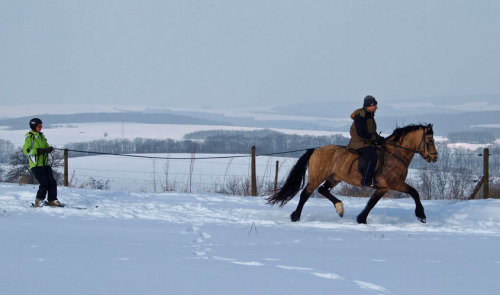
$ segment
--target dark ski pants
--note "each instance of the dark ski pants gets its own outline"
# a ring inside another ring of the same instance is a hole
[[[41,167],[33,167],[31,170],[39,183],[39,188],[36,197],[37,199],[44,200],[48,191],[48,202],[52,201],[57,200],[57,183],[53,175],[53,172],[50,166],[45,166]]]
[[[366,162],[364,168],[363,166],[362,179],[368,183],[372,181],[373,174],[378,160],[378,155],[375,147],[369,146],[367,146],[356,150],[362,155]]]

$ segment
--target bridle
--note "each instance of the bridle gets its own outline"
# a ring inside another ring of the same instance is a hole
[[[434,153],[429,152],[429,142],[426,140],[425,135],[426,135],[425,130],[424,130],[421,141],[418,148],[418,151],[420,151],[420,147],[423,145],[424,146],[424,150],[425,156],[421,153],[419,152],[425,160],[430,159],[431,157],[431,155],[435,155],[439,154],[436,152],[432,152]]]

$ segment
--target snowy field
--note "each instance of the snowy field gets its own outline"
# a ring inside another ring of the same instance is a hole
[[[71,187],[81,187],[92,178],[103,182],[108,181],[108,187],[114,190],[133,192],[162,192],[167,187],[169,191],[192,192],[212,192],[216,189],[247,181],[251,178],[251,156],[238,154],[196,154],[193,163],[190,159],[192,154],[144,154],[132,155],[140,158],[121,156],[93,156],[70,158],[68,162]],[[274,184],[276,161],[279,161],[279,179],[286,178],[290,169],[295,164],[296,158],[258,156],[256,160],[256,172],[259,186],[263,186],[263,182]]]
[[[290,223],[289,216],[296,206],[298,197],[283,208],[267,206],[263,197],[243,197],[206,193],[213,190],[213,184],[233,178],[248,178],[250,174],[250,157],[195,160],[174,160],[191,154],[145,154],[169,159],[128,158],[113,156],[93,156],[69,159],[69,171],[76,187],[90,177],[101,180],[110,180],[110,190],[104,191],[59,187],[60,199],[68,208],[29,208],[38,187],[31,185],[0,184],[0,264],[0,290],[5,294],[307,294],[495,294],[500,289],[500,200],[450,201],[423,201],[428,223],[420,224],[414,215],[414,204],[411,199],[383,200],[373,209],[366,226],[356,224],[356,217],[365,205],[368,199],[341,196],[346,210],[344,218],[339,218],[329,200],[311,199],[306,205],[299,223]],[[166,138],[181,139],[184,134],[195,131],[217,129],[246,129],[242,127],[180,125],[161,125],[106,123],[96,124],[61,125],[56,128],[43,128],[50,144],[60,148],[66,143],[108,138]],[[286,176],[295,159],[276,157],[257,157],[257,176],[262,181],[274,181],[275,161],[280,161],[280,179]],[[25,131],[0,128],[0,138],[10,140],[17,146],[22,144]],[[291,130],[278,130],[288,133],[318,135],[330,135],[335,133]],[[178,192],[160,193],[167,181]],[[231,156],[199,154],[195,157]],[[194,186],[189,194],[189,181]]]
[[[91,156],[69,159],[69,172],[73,187],[78,187],[88,182],[91,177],[102,182],[109,180],[109,187],[116,190],[133,192],[138,191],[155,192],[160,191],[166,186],[176,191],[189,191],[193,192],[208,191],[213,191],[215,187],[231,181],[250,179],[250,155],[197,154],[193,157],[205,159],[195,161],[191,167],[191,160],[177,160],[176,158],[192,158],[192,154],[148,154],[141,158],[131,158],[112,156]],[[42,129],[50,145],[59,148],[63,148],[65,144],[73,142],[83,142],[102,139],[111,140],[125,138],[132,140],[138,137],[144,138],[181,140],[188,133],[205,130],[250,130],[263,129],[237,126],[184,125],[168,124],[111,123],[102,123],[63,124]],[[275,162],[279,160],[280,178],[284,178],[296,159],[283,157],[257,157],[257,173],[260,181],[273,182],[275,173]],[[11,141],[15,146],[22,146],[24,142],[24,134],[29,130],[10,130],[4,126],[0,126],[0,138]],[[272,129],[287,134],[310,135],[319,136],[341,134],[348,137],[347,133],[323,131],[317,131],[282,129]],[[230,157],[235,155],[236,158],[216,159],[220,157]],[[156,157],[161,158],[154,160],[146,157]],[[249,147],[248,153],[252,152]]]
[[[342,197],[346,211],[344,218],[339,218],[329,200],[312,199],[306,204],[300,223],[290,223],[289,214],[295,209],[297,198],[283,208],[267,206],[264,198],[226,196],[211,194],[163,193],[159,194],[88,190],[59,187],[59,199],[67,204],[68,208],[29,208],[37,188],[31,185],[0,184],[0,266],[0,287],[3,294],[65,294],[379,294],[496,294],[500,288],[500,200],[450,201],[422,201],[429,221],[422,225],[414,216],[414,205],[411,199],[381,200],[368,219],[368,225],[357,225],[355,218],[365,205],[367,198]]]
[[[80,142],[84,142],[103,139],[111,140],[124,138],[132,140],[136,138],[167,139],[182,140],[184,135],[197,131],[220,130],[240,130],[244,131],[259,130],[264,129],[251,127],[233,126],[201,125],[171,124],[153,124],[131,123],[127,122],[123,123],[117,123],[108,122],[104,123],[92,123],[64,124],[53,126],[49,128],[44,127],[43,131],[49,143],[57,147],[62,148],[66,143]],[[27,124],[26,130],[9,130],[7,126],[0,126],[0,138],[11,141],[15,146],[24,144],[24,134],[30,130]],[[349,132],[318,131],[306,130],[280,129],[272,128],[270,129],[287,134],[307,135],[316,136],[327,136],[339,134],[349,138]]]

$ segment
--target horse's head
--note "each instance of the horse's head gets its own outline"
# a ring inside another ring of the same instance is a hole
[[[433,136],[434,135],[433,130],[433,125],[431,124],[426,125],[428,126],[422,126],[422,132],[423,130],[421,142],[418,148],[418,152],[428,163],[435,162],[436,162],[438,158],[438,154],[435,146],[435,142]]]

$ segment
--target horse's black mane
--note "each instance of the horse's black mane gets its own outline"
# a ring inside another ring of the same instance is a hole
[[[410,132],[418,130],[422,128],[426,128],[430,126],[427,124],[421,124],[415,125],[417,124],[413,124],[402,127],[396,128],[391,135],[387,137],[389,139],[394,142],[398,142],[400,138],[404,136]]]

